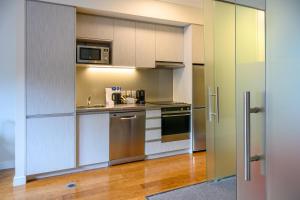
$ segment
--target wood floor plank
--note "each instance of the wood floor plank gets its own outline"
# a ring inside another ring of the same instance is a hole
[[[145,199],[145,196],[177,188],[205,181],[206,179],[206,155],[204,151],[199,153],[187,154],[151,160],[137,162],[100,169],[65,175],[47,178],[39,180],[30,181],[26,186],[12,187],[12,179],[14,174],[13,170],[6,170],[0,171],[0,199],[20,199],[41,200],[45,199],[54,200],[66,200],[70,199],[91,200],[140,200]],[[66,185],[71,182],[76,183],[77,187],[73,189],[66,188]]]

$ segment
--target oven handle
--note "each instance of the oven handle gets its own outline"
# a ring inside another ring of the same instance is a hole
[[[189,116],[192,114],[178,114],[176,115],[162,115],[162,118],[174,117],[183,116]]]
[[[185,114],[190,113],[190,110],[184,110],[180,111],[164,111],[163,110],[162,115],[169,114]]]

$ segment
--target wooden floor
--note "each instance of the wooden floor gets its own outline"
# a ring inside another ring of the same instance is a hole
[[[8,170],[0,171],[0,199],[36,199],[40,200],[47,199],[86,199],[109,200],[121,200],[125,199],[136,200],[142,200],[148,195],[153,194],[172,189],[205,181],[206,177],[206,171],[205,167],[206,163],[206,156],[204,152],[201,153],[187,154],[164,158],[132,163],[78,173],[48,178],[29,182],[26,186],[22,186],[14,188],[12,186],[13,170]],[[69,182],[75,182],[78,187],[71,189],[67,189],[66,186]]]

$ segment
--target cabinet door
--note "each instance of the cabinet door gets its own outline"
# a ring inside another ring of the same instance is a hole
[[[60,117],[38,118],[31,118],[27,119],[27,175],[30,175],[44,173],[73,168],[76,166],[76,153],[75,126],[75,116],[62,116]]]
[[[77,120],[78,147],[79,156],[78,154],[79,161],[79,165],[82,166],[92,164],[100,163],[109,161],[109,114],[88,114],[86,115],[78,115]]]
[[[81,14],[77,14],[77,23],[76,27],[77,31],[77,38],[95,39],[98,40],[113,40],[113,26],[114,22],[113,19],[98,16]]]
[[[135,66],[135,22],[123,20],[114,20],[114,31],[113,52],[113,65],[118,66]]]
[[[154,24],[140,23],[136,23],[136,67],[154,68],[155,66],[155,26]]]
[[[175,27],[162,25],[156,25],[156,61],[166,61],[179,62],[183,62],[184,48],[184,32],[183,28],[179,27]]]
[[[193,63],[202,64],[204,63],[204,27],[199,25],[192,25],[192,61]]]
[[[66,6],[31,1],[27,1],[27,52],[26,81],[27,109],[27,115],[38,115],[58,113],[74,113],[75,109],[75,13],[75,8]]]

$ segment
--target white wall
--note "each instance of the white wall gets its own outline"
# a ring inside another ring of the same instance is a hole
[[[76,6],[79,11],[96,14],[113,16],[137,20],[150,21],[160,23],[164,23],[177,25],[196,24],[203,24],[203,14],[201,6],[197,8],[195,7],[181,5],[158,1],[156,0],[83,0],[40,0],[42,1],[55,3]]]
[[[15,19],[12,14],[14,8],[12,4],[8,1],[0,1],[0,42],[1,46],[0,51],[0,58],[1,62],[0,69],[0,153],[0,169],[10,168],[14,167],[14,145],[15,109],[16,87],[16,59],[15,55],[16,49],[16,39],[15,41],[16,33],[15,26],[11,25],[15,23]]]
[[[192,25],[185,27],[184,32],[184,62],[185,66],[184,68],[176,69],[173,72],[173,100],[179,102],[192,103]]]
[[[25,184],[25,144],[26,140],[25,111],[25,0],[0,0],[0,42],[1,46],[0,51],[0,120],[0,167],[12,167],[15,159],[15,172],[14,185]]]

